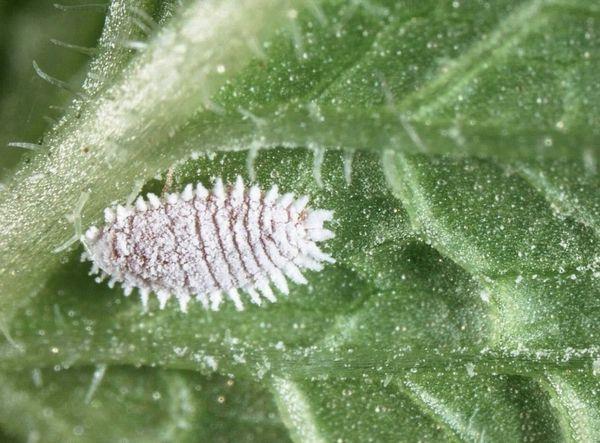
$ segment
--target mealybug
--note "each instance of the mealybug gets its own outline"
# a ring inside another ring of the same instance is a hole
[[[264,194],[256,185],[247,190],[240,176],[235,184],[226,186],[218,178],[211,193],[199,183],[195,188],[188,184],[181,194],[169,194],[163,201],[153,194],[147,194],[147,200],[139,197],[132,207],[117,206],[115,210],[109,208],[105,209],[105,227],[91,227],[82,238],[87,250],[82,257],[93,262],[92,274],[100,273],[97,282],[110,276],[109,287],[120,281],[127,296],[137,287],[146,309],[150,292],[156,293],[162,310],[172,295],[176,297],[183,312],[187,310],[188,303],[194,295],[204,307],[218,310],[225,293],[240,311],[243,307],[238,290],[246,292],[253,303],[261,304],[261,296],[272,302],[276,299],[270,287],[271,281],[283,294],[288,294],[286,276],[296,283],[306,284],[300,269],[321,270],[324,262],[335,263],[331,256],[322,252],[316,243],[332,238],[334,234],[323,227],[323,222],[332,220],[332,211],[306,208],[309,199],[305,196],[297,199],[290,193],[280,196],[276,186]]]

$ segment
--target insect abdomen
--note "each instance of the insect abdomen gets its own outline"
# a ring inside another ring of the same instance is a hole
[[[135,287],[139,289],[144,307],[147,305],[150,292],[156,292],[162,309],[173,294],[178,300],[182,311],[186,311],[189,300],[194,296],[207,308],[218,310],[225,294],[233,301],[238,310],[244,309],[238,289],[248,294],[252,302],[260,305],[262,297],[275,302],[275,297],[269,285],[273,283],[280,292],[288,293],[286,276],[296,283],[306,283],[301,269],[322,270],[322,262],[334,262],[333,258],[320,250],[316,243],[333,237],[333,232],[323,228],[323,222],[331,220],[332,211],[305,209],[308,198],[294,199],[292,193],[279,197],[276,186],[264,194],[256,185],[246,190],[240,177],[233,186],[225,188],[220,178],[216,181],[213,191],[209,192],[200,184],[194,189],[189,184],[181,194],[170,194],[164,202],[149,193],[147,202],[140,197],[133,208],[116,207],[116,213],[110,209],[105,210],[106,225],[100,229],[93,227],[88,230],[83,240],[89,250],[84,256],[93,262],[92,273],[100,272],[100,282],[106,275],[110,277],[109,286],[120,281],[127,296]]]

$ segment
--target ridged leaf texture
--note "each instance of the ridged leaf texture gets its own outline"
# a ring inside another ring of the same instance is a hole
[[[600,144],[600,5],[586,0],[413,1],[361,0],[114,0],[105,5],[71,3],[55,7],[33,0],[0,4],[0,142],[12,145],[1,149],[0,244],[0,424],[5,441],[294,441],[298,442],[433,441],[550,441],[591,442],[600,440],[600,182],[598,171]],[[276,303],[237,312],[231,303],[214,313],[192,304],[185,315],[173,304],[161,311],[155,299],[145,314],[137,297],[92,281],[78,244],[52,252],[73,236],[79,215],[82,229],[101,221],[103,208],[147,192],[161,193],[169,169],[173,174],[172,190],[221,177],[232,184],[239,173],[246,181],[310,196],[314,206],[335,210],[335,237],[327,245],[337,264],[308,274],[308,286],[291,285],[291,294]]]

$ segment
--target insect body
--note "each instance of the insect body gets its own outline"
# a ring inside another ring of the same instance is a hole
[[[189,302],[194,296],[206,307],[217,311],[226,294],[240,311],[244,308],[238,290],[246,292],[253,303],[261,304],[262,298],[275,302],[275,296],[270,287],[271,282],[284,294],[288,293],[286,276],[296,283],[304,285],[307,281],[301,273],[302,269],[321,270],[324,262],[336,262],[331,256],[322,252],[316,243],[334,237],[333,233],[323,227],[323,222],[332,220],[332,211],[307,209],[308,197],[294,198],[293,194],[278,195],[276,186],[264,194],[256,185],[247,190],[240,176],[234,185],[224,186],[221,179],[217,179],[211,193],[199,183],[195,188],[188,184],[181,194],[169,194],[165,202],[152,194],[147,194],[147,201],[140,197],[132,208],[118,207],[105,210],[105,227],[91,227],[82,238],[87,250],[83,257],[93,262],[92,274],[100,273],[97,282],[110,276],[109,287],[120,281],[127,296],[137,287],[145,308],[151,292],[156,293],[162,310],[172,295],[176,297],[182,311],[186,311]]]

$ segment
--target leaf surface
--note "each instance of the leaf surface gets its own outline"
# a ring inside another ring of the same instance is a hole
[[[598,163],[600,87],[597,81],[600,8],[585,0],[504,0],[492,2],[280,0],[113,2],[107,6],[104,27],[81,90],[63,116],[44,136],[42,146],[13,170],[12,159],[5,162],[5,187],[0,194],[0,327],[5,339],[0,345],[0,423],[4,432],[22,440],[41,438],[45,441],[123,439],[134,441],[196,440],[252,441],[594,441],[600,431],[598,317],[600,289],[600,209]],[[320,272],[307,272],[308,286],[291,285],[291,295],[259,308],[249,303],[241,314],[229,302],[219,312],[206,312],[196,303],[183,315],[172,302],[162,311],[153,297],[147,314],[136,297],[94,282],[76,247],[54,250],[73,234],[72,220],[80,215],[82,228],[100,222],[102,208],[147,192],[161,193],[169,167],[174,170],[172,192],[199,181],[209,186],[217,176],[231,183],[238,174],[266,189],[276,183],[281,190],[310,196],[312,206],[335,210],[334,238],[325,245],[337,262]],[[27,87],[0,92],[0,115],[27,108],[11,105],[12,96],[27,97]],[[20,30],[16,19],[21,7],[11,5],[0,8],[0,21]],[[23,140],[38,140],[40,127],[23,128]],[[71,76],[80,65],[74,60],[54,72]],[[80,39],[93,35],[94,18],[88,19]],[[15,117],[0,139],[20,127]],[[17,77],[8,68],[0,76]],[[79,215],[74,209],[87,196]]]

